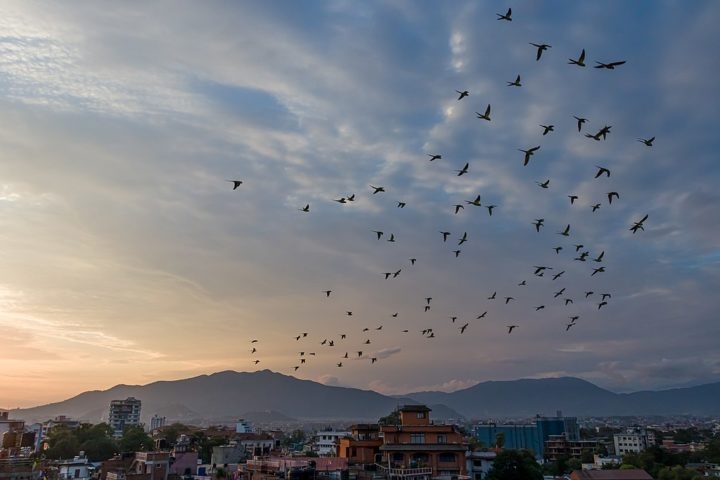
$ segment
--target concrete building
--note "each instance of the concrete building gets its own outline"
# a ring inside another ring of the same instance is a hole
[[[379,434],[383,440],[380,450],[382,462],[379,466],[382,474],[389,480],[427,480],[431,478],[451,478],[466,474],[466,458],[467,445],[462,434],[455,425],[435,425],[430,420],[430,409],[423,405],[406,405],[399,410],[400,423],[396,425],[381,425]]]
[[[236,433],[253,433],[253,429],[251,424],[247,421],[246,420],[241,418],[236,423],[236,427],[235,429]]]
[[[166,417],[161,417],[156,414],[151,418],[150,423],[150,427],[149,431],[152,432],[165,426],[166,424]]]
[[[350,427],[350,435],[339,440],[338,451],[338,456],[342,458],[347,458],[350,465],[360,465],[376,463],[381,463],[380,447],[384,441],[379,437],[380,427],[376,424],[355,424]]]
[[[591,470],[573,471],[570,476],[570,480],[654,480],[648,473],[641,469],[635,469],[621,470]]]
[[[43,475],[43,470],[34,467],[34,460],[29,458],[0,458],[0,480],[39,480]]]
[[[318,431],[313,437],[313,449],[319,456],[338,456],[338,447],[341,439],[350,436],[350,432],[346,431],[335,431],[329,430],[327,431]]]
[[[654,445],[654,441],[650,443],[648,433],[644,428],[638,427],[631,427],[622,433],[614,434],[613,436],[615,451],[616,455],[623,455],[630,452],[637,453],[641,452],[647,449],[649,445]],[[654,435],[651,437],[654,439]]]
[[[35,451],[40,451],[43,447],[44,442],[47,440],[50,430],[57,426],[63,426],[69,429],[74,429],[79,427],[81,423],[79,420],[75,420],[63,415],[59,415],[50,420],[40,423],[36,423],[29,426],[28,430],[35,433]]]
[[[141,401],[131,396],[124,400],[112,400],[110,404],[108,423],[113,430],[113,436],[117,438],[122,437],[124,431],[127,426],[136,425],[140,425]]]
[[[483,480],[492,467],[497,454],[496,452],[490,451],[485,452],[479,451],[467,452],[467,466],[466,464],[467,474],[471,480]]]
[[[62,460],[57,462],[56,465],[58,469],[58,480],[89,480],[92,476],[95,469],[83,452],[80,455],[68,460]]]

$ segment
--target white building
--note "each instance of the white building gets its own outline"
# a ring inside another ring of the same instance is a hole
[[[253,429],[251,424],[244,419],[240,418],[236,423],[236,433],[253,433]]]
[[[124,400],[112,400],[110,404],[109,417],[108,422],[113,431],[113,436],[117,438],[122,437],[124,431],[127,426],[138,425],[140,424],[141,401],[131,396]]]
[[[166,417],[161,417],[156,414],[151,418],[150,423],[150,432],[161,428],[165,426],[166,424]]]
[[[75,456],[72,460],[62,460],[57,463],[58,471],[58,480],[89,480],[94,472],[94,468],[82,451],[81,451],[79,456]]]
[[[471,480],[483,480],[492,467],[497,454],[496,452],[468,451],[466,454],[466,471]]]
[[[616,455],[622,455],[626,453],[638,453],[647,449],[650,444],[648,440],[648,434],[644,428],[634,427],[626,429],[626,432],[614,434],[614,445]]]
[[[314,446],[313,450],[319,455],[330,455],[335,456],[337,453],[337,448],[340,439],[351,435],[351,433],[346,431],[318,431],[313,438]]]

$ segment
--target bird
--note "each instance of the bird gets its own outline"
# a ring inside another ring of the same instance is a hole
[[[371,343],[370,339],[365,339],[367,340],[363,343],[365,344],[369,344]]]
[[[540,187],[545,189],[549,188],[549,185],[550,181],[548,178],[546,181],[541,183],[542,182],[536,182]]]
[[[601,175],[605,175],[606,177],[610,178],[610,172],[611,171],[606,168],[599,165],[595,165],[595,167],[599,170],[595,174],[595,178],[597,178],[601,176]]]
[[[383,326],[381,325],[375,328],[377,329],[374,330],[382,330]]]
[[[494,300],[496,297],[496,293],[498,292],[493,292],[491,296],[487,298],[489,299],[487,300]]]
[[[594,212],[600,208],[601,206],[601,204],[599,203],[592,205],[592,212]]]
[[[347,197],[347,201],[353,202],[355,199],[355,194],[353,194]]]
[[[556,298],[563,294],[566,288],[563,288],[557,292],[554,293],[554,297],[552,298]]]
[[[342,197],[338,199],[334,199],[334,201],[343,204],[345,204],[347,201],[345,197]]]
[[[469,166],[469,162],[467,162],[462,169],[458,170],[454,170],[459,173],[458,174],[457,176],[461,176],[467,173],[468,173]]]
[[[406,205],[406,203],[401,201],[397,201],[397,208],[404,208]]]
[[[425,313],[426,312],[430,310],[430,306],[428,305],[427,304],[424,308]]]
[[[417,260],[416,258],[410,258],[411,265],[415,265],[415,264]]]
[[[251,354],[256,353],[257,349],[256,348],[252,348]]]
[[[594,63],[598,64],[593,68],[600,69],[607,69],[611,70],[618,66],[622,65],[626,63],[626,61],[617,61],[606,63],[605,63],[597,61]]]
[[[341,334],[341,339],[345,339],[346,338],[346,334]]]
[[[469,91],[466,90],[462,91],[456,90],[457,93],[460,94],[457,100],[459,101],[460,100],[465,97],[469,96]]]
[[[377,240],[380,240],[381,236],[382,237],[384,233],[383,231],[375,231],[373,230],[374,234],[375,232],[377,236]]]
[[[456,258],[460,256],[459,255],[461,252],[461,250],[453,250],[453,254],[454,253]]]
[[[514,300],[514,297],[505,297],[505,304],[507,304],[512,300]]]
[[[516,78],[513,82],[507,82],[507,86],[514,86],[521,87],[521,78],[519,74],[518,74]]]
[[[512,21],[511,14],[512,16],[512,9],[510,8],[508,8],[507,12],[504,14],[496,13],[497,17],[498,16],[497,20],[501,20]]]
[[[454,322],[455,324],[455,320],[456,321],[458,317],[456,316],[450,316],[450,318],[453,324]]]
[[[457,215],[461,209],[464,209],[464,205],[460,204],[455,204],[454,207],[454,213]]]
[[[593,276],[597,273],[600,273],[605,272],[605,268],[604,267],[600,267],[598,268],[594,268],[592,273],[591,276]]]
[[[576,248],[576,252],[580,251],[580,250],[585,246],[581,244],[577,244],[573,246]]]
[[[514,329],[518,327],[518,325],[507,325],[508,330],[508,334],[510,334],[513,330]]]
[[[640,138],[636,139],[640,142],[644,143],[646,146],[651,147],[653,146],[653,141],[655,140],[655,136],[652,137],[648,139]]]
[[[300,211],[304,212],[308,212],[310,211],[310,207],[309,204],[306,204],[304,207],[299,209]]]
[[[357,353],[358,357],[362,357],[363,351],[357,351]]]
[[[634,234],[636,233],[638,229],[645,231],[644,230],[644,223],[648,218],[649,214],[646,214],[641,220],[637,222],[633,222],[633,224],[630,228],[629,230]]]
[[[570,298],[566,298],[565,300],[565,304],[566,306],[571,303],[574,303],[572,299]]]
[[[558,246],[553,248],[556,252],[556,254],[559,254],[560,252],[563,248],[562,246]]]
[[[601,296],[601,301],[603,301],[607,298],[611,298],[611,294],[609,293],[602,293]]]
[[[425,154],[431,157],[429,161],[433,161],[435,160],[442,159],[442,155],[438,154]]]
[[[470,201],[467,200],[465,201],[468,205],[469,204],[476,206],[481,206],[481,195],[477,195],[477,196],[474,200]]]
[[[490,115],[491,111],[491,106],[492,105],[488,104],[484,113],[485,114],[482,114],[476,111],[475,113],[476,113],[478,119],[483,119],[487,121],[491,121]]]
[[[598,310],[602,308],[602,306],[608,305],[606,301],[602,301],[598,303]]]
[[[579,315],[574,315],[576,316],[572,316],[568,317],[570,318],[572,323],[574,323],[579,319]]]
[[[538,44],[530,42],[530,45],[537,47],[536,61],[539,61],[542,55],[543,51],[545,51],[549,48],[551,48],[551,46],[547,44]]]
[[[348,316],[352,316],[353,314],[353,312],[351,311],[346,311],[346,315]]]
[[[540,146],[536,146],[528,149],[527,150],[519,149],[518,150],[524,153],[524,157],[523,166],[527,166],[530,160],[530,158],[536,151],[540,149]]]
[[[341,363],[340,361],[338,364],[337,362],[337,367],[342,367],[343,365],[342,361]]]
[[[581,117],[573,116],[577,121],[578,132],[580,132],[584,123],[588,121],[586,118]]]
[[[440,231],[440,232],[443,236],[443,241],[445,242],[450,234],[452,233],[450,232],[444,231]]]
[[[371,360],[371,364],[373,364],[377,362],[377,358],[376,357],[372,357]]]
[[[540,305],[540,306],[535,307],[535,311],[538,311],[544,309],[545,307],[544,305]]]
[[[539,234],[540,228],[540,227],[544,225],[544,220],[542,217],[541,219],[537,219],[531,224],[535,225],[536,230]]]
[[[554,275],[553,275],[552,279],[553,281],[556,280],[566,272],[564,270],[560,272]]]
[[[611,205],[613,197],[619,199],[619,195],[618,192],[612,191],[613,192],[608,192],[607,197],[608,197],[608,201]]]
[[[576,324],[574,323],[570,323],[566,325],[566,332],[573,326]]]
[[[585,67],[586,66],[584,62],[585,58],[585,49],[582,49],[582,50],[577,60],[570,58],[568,62],[568,64],[576,65],[581,67]]]
[[[578,196],[576,195],[568,195],[568,196],[570,200],[571,205],[575,203],[573,202],[578,199]]]
[[[259,341],[256,339],[254,339],[250,342],[252,343],[256,343]]]
[[[396,313],[398,312],[394,313],[391,315],[393,318],[397,318],[398,317],[398,313]]]
[[[591,295],[595,293],[592,291],[586,291],[585,294],[585,298],[587,298]]]
[[[373,195],[378,193],[381,192],[385,192],[385,191],[384,187],[380,186],[381,187],[376,187],[372,185],[369,186],[375,191],[373,191]]]
[[[460,239],[458,243],[458,245],[461,245],[467,241],[467,232],[464,232],[463,236]]]
[[[526,285],[526,280],[521,281],[519,284],[518,282],[518,286],[526,286],[527,284]]]
[[[484,312],[476,317],[476,319],[481,319],[485,317],[487,313],[487,311]]]
[[[544,129],[544,130],[542,134],[543,136],[547,135],[547,133],[555,131],[554,130],[554,125],[542,125],[538,125]]]
[[[496,205],[489,205],[485,207],[489,210],[488,211],[490,216],[492,216],[493,209],[497,207]]]
[[[603,257],[605,252],[603,250],[597,257],[593,259],[593,261],[598,262],[602,262]]]
[[[392,273],[393,277],[393,278],[397,278],[401,272],[402,269],[398,269],[398,270]]]
[[[301,367],[297,365],[295,367],[294,365],[294,370],[296,371]]]
[[[225,180],[233,183],[233,190],[236,190],[239,186],[243,184],[243,181],[241,180]]]
[[[386,241],[391,242],[395,242],[395,238],[393,233],[391,233],[390,236],[390,238]]]
[[[564,230],[560,232],[556,232],[559,234],[567,237],[568,236],[569,236],[570,227],[569,223]]]
[[[258,365],[257,364],[261,361],[258,359],[257,359],[255,361],[254,359],[254,364]]]
[[[302,337],[299,335],[295,337],[296,339],[296,341],[300,341],[298,340]]]
[[[534,270],[535,268],[534,274],[537,275],[537,274],[542,272],[547,269],[552,271],[552,267],[542,266],[533,266]]]
[[[326,297],[329,297],[332,291],[333,290],[325,290],[324,292],[326,295]]]

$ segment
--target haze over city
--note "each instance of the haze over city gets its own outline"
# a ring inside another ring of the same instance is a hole
[[[67,3],[12,0],[3,3],[0,44],[0,408],[26,407],[61,400],[87,390],[184,378],[226,370],[271,370],[300,378],[394,394],[425,390],[454,390],[487,380],[576,376],[617,392],[717,382],[719,375],[720,206],[717,127],[720,5],[716,2],[416,2],[412,1]],[[584,67],[569,63],[585,51]],[[512,22],[497,18],[512,6]],[[622,62],[610,70],[597,63]],[[528,159],[521,152],[540,146]]]

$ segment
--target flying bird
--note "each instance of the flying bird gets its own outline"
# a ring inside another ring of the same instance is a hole
[[[326,294],[326,297],[329,297],[332,291],[333,290],[327,290],[323,292]]]
[[[445,242],[450,234],[452,233],[450,232],[444,231],[440,231],[440,232],[443,236],[443,242]]]
[[[606,63],[605,63],[597,61],[594,63],[598,64],[593,68],[602,69],[607,69],[611,70],[618,66],[622,65],[626,63],[626,61],[618,61]]]
[[[487,311],[484,312],[476,317],[476,319],[481,319],[485,317],[487,313]]]
[[[582,50],[577,60],[575,59],[570,58],[567,64],[571,64],[576,65],[581,67],[585,67],[586,66],[584,62],[585,60],[585,49],[582,49]]]
[[[602,301],[598,303],[598,310],[602,308],[602,306],[608,305],[606,301]]]
[[[498,16],[497,20],[501,20],[512,21],[512,17],[511,19],[512,13],[512,9],[510,8],[508,8],[507,12],[504,14],[496,13],[497,17]]]
[[[404,208],[406,205],[406,203],[401,201],[397,201],[397,208]]]
[[[465,97],[469,96],[469,91],[466,90],[462,91],[457,90],[455,91],[459,94],[458,101]]]
[[[588,121],[586,118],[581,117],[573,116],[577,121],[578,132],[580,132],[584,123]]]
[[[578,199],[578,196],[576,195],[568,195],[568,196],[570,200],[571,205],[575,203],[573,202]]]
[[[233,190],[236,190],[239,186],[243,184],[243,181],[239,180],[225,180],[233,183]]]
[[[536,230],[539,234],[540,228],[540,227],[544,225],[544,220],[542,217],[541,219],[537,219],[531,224],[535,225]]]
[[[602,175],[605,174],[609,179],[610,175],[610,170],[604,167],[595,165],[597,166],[595,167],[598,169],[594,178],[598,178]]]
[[[512,300],[514,300],[514,297],[505,297],[505,304],[507,304]]]
[[[611,298],[612,295],[609,293],[602,293],[601,296],[601,301],[603,301],[607,298]]]
[[[574,323],[570,323],[566,325],[566,332],[573,326],[576,324]]]
[[[430,158],[431,156],[430,161],[433,161],[438,159],[442,159],[442,155],[438,154],[425,154],[428,155]]]
[[[461,252],[461,250],[453,250],[453,254],[454,253],[456,258],[460,256],[459,255]]]
[[[566,272],[564,270],[560,272],[554,275],[553,274],[552,280],[556,280]]]
[[[380,186],[381,187],[377,187],[370,185],[370,186],[374,191],[373,190],[373,195],[376,194],[380,192],[385,192],[385,191],[384,187]]]
[[[559,234],[567,237],[568,236],[569,236],[570,227],[569,223],[564,230],[560,232],[556,232]]]
[[[458,245],[461,245],[467,241],[467,232],[464,232],[463,236],[460,239],[458,243]]]
[[[304,212],[308,212],[310,211],[310,207],[309,204],[306,204],[304,207],[299,209],[300,211]]]
[[[554,293],[554,297],[552,298],[556,298],[563,294],[566,288],[563,288],[557,292]]]
[[[391,233],[390,236],[390,238],[386,241],[391,242],[395,242],[395,238],[393,233]]]
[[[566,298],[565,301],[565,306],[567,306],[569,304],[574,303],[572,299],[570,298]]]
[[[355,194],[353,194],[347,197],[347,201],[353,202],[355,199]]]
[[[563,248],[562,246],[558,246],[553,248],[556,252],[556,254],[559,254],[560,252]]]
[[[530,42],[530,45],[534,46],[537,48],[536,61],[539,61],[542,55],[543,51],[545,51],[549,48],[551,48],[551,46],[547,44],[538,44]]]
[[[585,298],[587,298],[591,295],[595,293],[592,291],[586,291],[585,294]]]
[[[488,211],[490,216],[492,216],[493,209],[497,207],[496,205],[489,205],[485,207],[489,210]]]
[[[469,323],[465,323],[464,325],[460,327],[460,334],[464,333],[465,329],[468,327]]]
[[[600,273],[605,272],[605,268],[604,267],[600,267],[598,268],[594,268],[592,273],[591,276],[593,276],[597,273]]]
[[[543,136],[547,135],[547,133],[555,131],[554,130],[554,125],[542,125],[538,125],[544,129],[544,130],[542,134]]]
[[[647,146],[649,147],[653,146],[653,142],[655,139],[654,135],[653,137],[649,138],[650,139],[639,138],[637,139],[638,141],[643,143]]]
[[[491,111],[491,106],[492,105],[488,104],[484,113],[484,114],[478,113],[480,112],[475,112],[477,116],[478,119],[483,119],[487,121],[491,121],[490,115]]]
[[[514,329],[518,327],[518,325],[509,325],[507,326],[508,330],[508,334],[510,334],[513,330]]]
[[[602,262],[603,257],[605,252],[603,250],[597,257],[593,259],[593,261],[598,262]]]
[[[494,300],[496,297],[496,293],[498,292],[493,292],[493,293],[489,298],[488,296],[488,300]]]
[[[469,166],[469,162],[467,162],[462,169],[458,170],[454,170],[459,173],[458,174],[457,176],[461,176],[467,173],[468,173]]]
[[[465,201],[468,205],[469,204],[476,206],[481,206],[481,195],[477,195],[477,196],[474,200],[470,201],[467,200]]]
[[[521,87],[521,78],[519,74],[518,74],[516,78],[513,82],[507,82],[507,86],[514,86]]]
[[[410,258],[411,265],[415,265],[415,264],[417,260],[416,258]]]
[[[549,185],[550,181],[548,178],[546,181],[541,183],[542,182],[536,182],[540,187],[545,189],[549,188]]]
[[[544,305],[540,305],[540,306],[535,307],[535,311],[538,311],[544,309],[545,307]]]
[[[645,231],[644,230],[644,223],[647,219],[648,218],[648,214],[646,214],[641,220],[637,222],[633,222],[633,224],[630,228],[629,230],[634,234],[636,233],[638,229]]]
[[[594,212],[600,208],[601,206],[601,204],[599,203],[592,205],[592,212]]]
[[[457,214],[458,214],[461,209],[464,209],[464,205],[460,204],[455,204],[454,207],[454,213]]]
[[[374,234],[375,232],[377,236],[377,240],[380,240],[381,236],[382,237],[384,233],[383,231],[375,231],[373,230]]]
[[[530,158],[536,151],[540,149],[540,146],[536,146],[528,149],[527,150],[519,149],[518,150],[524,153],[524,161],[522,165],[527,166],[530,160]]]
[[[607,194],[608,200],[608,201],[611,205],[613,197],[619,199],[619,195],[618,192],[612,191]]]

